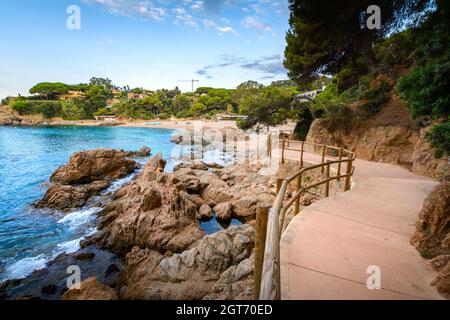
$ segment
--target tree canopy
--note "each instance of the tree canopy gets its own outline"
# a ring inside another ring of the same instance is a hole
[[[64,94],[68,92],[71,88],[69,86],[63,83],[58,82],[56,83],[44,82],[36,85],[29,90],[30,94],[38,94],[44,98],[49,100],[54,99],[58,95]]]
[[[415,16],[420,17],[420,11],[432,1],[424,0],[337,0],[333,1],[321,0],[290,0],[291,15],[290,20],[290,29],[287,34],[287,45],[284,65],[288,69],[291,79],[299,83],[308,81],[324,73],[335,73],[347,63],[355,60],[362,55],[365,59],[368,70],[375,73],[378,69],[378,63],[372,47],[374,42],[401,28],[407,21],[413,22]],[[377,5],[381,10],[381,29],[368,29],[366,22],[370,15],[367,10],[370,5]]]

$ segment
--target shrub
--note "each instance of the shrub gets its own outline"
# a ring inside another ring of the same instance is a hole
[[[383,104],[386,103],[389,98],[388,94],[390,90],[389,84],[385,81],[381,81],[381,83],[377,86],[364,92],[361,98],[367,101],[360,108],[366,112],[367,112],[368,116],[376,115],[380,111]]]
[[[16,100],[11,103],[11,108],[15,111],[22,115],[42,114],[45,117],[50,118],[62,115],[61,114],[62,108],[60,101],[34,101]]]
[[[450,122],[444,122],[446,123],[439,124],[435,126],[426,133],[426,138],[431,144],[435,149],[435,157],[440,158],[444,155],[450,155]]]
[[[27,101],[23,101],[19,100],[20,101],[13,101],[10,105],[13,110],[19,113],[19,115],[28,115],[32,113],[32,108],[31,104]]]
[[[446,62],[435,60],[413,70],[410,75],[400,78],[397,84],[396,89],[400,96],[408,101],[408,106],[414,118],[422,116],[431,116],[432,118],[447,117],[450,113],[450,96],[449,92],[450,88],[450,60]]]

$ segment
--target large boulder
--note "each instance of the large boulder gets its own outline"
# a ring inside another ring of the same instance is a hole
[[[445,176],[450,170],[449,162],[447,156],[443,156],[442,158],[438,159],[435,158],[435,150],[425,138],[426,132],[430,130],[431,126],[421,130],[419,139],[414,149],[413,158],[412,171],[417,174],[437,179],[443,181]]]
[[[214,207],[214,210],[218,219],[225,221],[230,221],[232,218],[233,208],[231,203],[229,202],[223,202],[225,203],[218,204],[218,205]]]
[[[431,264],[435,270],[439,272],[432,284],[437,288],[437,290],[448,298],[450,298],[450,182],[443,182],[436,186],[429,194],[424,203],[416,224],[416,231],[411,241],[424,258],[430,259]]]
[[[235,281],[251,278],[253,271],[253,265],[251,261],[246,261],[251,257],[254,246],[255,230],[246,224],[238,227],[234,226],[213,235],[204,237],[197,246],[182,253],[169,256],[147,249],[143,250],[137,247],[132,250],[126,257],[126,267],[123,277],[124,281],[120,299],[147,300],[172,299],[181,300],[199,300],[205,298],[214,298],[213,293],[222,293],[227,287],[232,286]],[[243,295],[252,291],[252,281],[246,281],[247,287],[236,288],[232,294],[236,296]]]
[[[72,289],[68,291],[62,295],[62,300],[70,300],[74,301],[76,300],[85,301],[90,300],[94,301],[105,300],[118,300],[118,296],[117,292],[113,289],[98,282],[97,278],[90,278],[80,283],[80,289]]]
[[[204,234],[196,220],[198,209],[197,205],[185,196],[187,192],[183,184],[173,175],[164,173],[165,162],[160,153],[147,163],[140,174],[138,174],[135,180],[120,189],[114,194],[111,202],[100,214],[98,227],[100,231],[95,237],[94,241],[104,248],[125,256],[133,247],[148,248],[162,253],[169,252],[182,252],[195,242],[202,238]]]
[[[424,257],[432,258],[441,254],[450,254],[450,182],[443,182],[436,186],[430,193],[424,202],[423,206],[416,223],[416,232],[410,242],[421,252]]]
[[[61,210],[66,210],[84,206],[90,197],[96,195],[105,189],[109,187],[113,180],[125,177],[140,168],[140,164],[127,157],[137,154],[128,152],[109,149],[98,149],[89,151],[77,152],[71,157],[68,164],[57,169],[51,176],[50,181],[52,184],[46,193],[43,199],[36,204],[37,207],[46,207]],[[141,155],[147,154],[148,149],[142,149],[137,153]]]
[[[213,211],[211,207],[209,205],[205,204],[204,204],[200,207],[199,212],[199,213],[197,217],[198,220],[208,220],[212,219],[213,215]]]
[[[93,150],[80,152],[75,153],[70,159],[68,164],[57,169],[50,178],[50,181],[55,184],[66,185],[72,185],[85,184],[100,180],[112,180],[121,178],[133,172],[139,165],[133,160],[128,158],[128,154],[127,152],[110,149],[97,149]]]

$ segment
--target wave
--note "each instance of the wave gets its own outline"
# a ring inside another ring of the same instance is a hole
[[[59,224],[64,224],[68,226],[69,228],[76,229],[87,224],[90,224],[97,213],[99,213],[102,209],[103,208],[94,207],[92,208],[85,209],[78,211],[76,211],[67,215],[63,218],[58,221]]]
[[[40,255],[36,257],[25,258],[16,262],[12,264],[6,268],[5,273],[1,280],[1,281],[5,281],[11,279],[22,279],[30,275],[33,271],[42,269],[46,267],[48,260],[44,255]]]
[[[58,244],[50,255],[41,254],[35,257],[28,257],[15,262],[6,267],[4,273],[0,278],[0,282],[13,279],[22,279],[32,274],[34,271],[42,269],[46,267],[48,262],[52,261],[58,256],[63,253],[70,254],[74,253],[81,249],[80,244],[87,237],[93,234],[97,231],[96,227],[88,227],[88,225],[92,223],[93,219],[98,212],[103,209],[95,207],[74,212],[67,215],[58,221],[59,224],[65,224],[70,229],[75,230],[81,228],[85,228],[83,237]]]

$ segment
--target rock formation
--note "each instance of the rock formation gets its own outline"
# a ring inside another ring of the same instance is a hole
[[[72,289],[68,291],[62,295],[62,300],[79,300],[83,301],[92,300],[96,301],[103,300],[118,300],[118,296],[117,292],[113,289],[98,282],[97,278],[89,278],[82,282],[79,289]]]
[[[441,178],[443,170],[448,170],[447,157],[440,159],[434,159],[434,151],[424,139],[424,135],[428,127],[419,131],[411,118],[410,114],[403,101],[394,95],[377,115],[365,121],[353,121],[347,122],[340,120],[318,119],[313,122],[307,138],[309,142],[339,146],[354,151],[359,159],[388,163],[405,165],[412,168],[412,171],[418,174],[434,178]]]
[[[438,276],[433,283],[441,293],[448,295],[450,298],[450,204],[450,182],[443,182],[434,188],[425,200],[423,207],[416,224],[416,231],[411,241],[424,258],[431,259],[432,266],[439,272]]]
[[[94,195],[107,188],[113,180],[125,177],[141,167],[138,163],[128,157],[140,157],[149,155],[151,149],[143,148],[138,152],[131,152],[119,151],[111,149],[99,149],[75,153],[70,159],[68,164],[57,169],[49,179],[52,184],[46,193],[43,199],[36,204],[37,207],[46,207],[54,209],[63,210],[84,206],[88,199]]]
[[[155,250],[159,252],[182,252],[195,242],[201,239],[204,235],[196,220],[198,212],[197,207],[186,195],[186,188],[177,177],[164,173],[165,162],[160,153],[147,163],[135,180],[120,189],[115,193],[111,202],[100,215],[98,227],[100,231],[95,240],[101,247],[125,256],[135,245],[141,248]]]
[[[165,256],[155,251],[136,247],[126,256],[126,266],[123,276],[123,285],[120,299],[157,300],[173,299],[177,300],[224,299],[251,299],[253,282],[252,278],[253,272],[253,262],[252,251],[254,247],[254,229],[247,225],[233,227],[202,239],[197,246],[181,253],[169,256]]]

